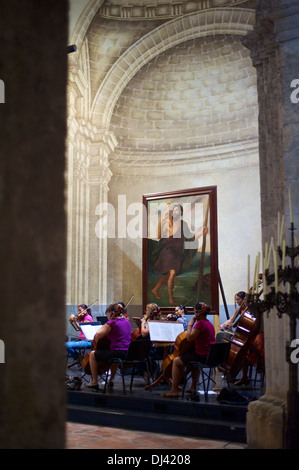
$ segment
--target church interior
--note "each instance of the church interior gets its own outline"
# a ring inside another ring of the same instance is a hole
[[[1,134],[0,209],[3,222],[0,247],[2,264],[0,288],[5,311],[0,332],[3,357],[0,361],[0,448],[65,448],[68,407],[72,402],[74,415],[80,420],[81,411],[74,412],[75,405],[114,407],[117,400],[130,400],[130,391],[124,395],[120,378],[117,394],[65,393],[66,360],[65,339],[76,333],[68,319],[80,303],[90,307],[94,319],[105,316],[107,305],[123,301],[133,330],[138,326],[148,303],[157,303],[165,317],[179,304],[186,304],[188,321],[198,300],[211,305],[212,313],[209,318],[218,334],[223,323],[235,313],[235,293],[245,291],[249,296],[252,311],[262,320],[264,340],[263,387],[254,391],[256,398],[242,410],[242,440],[249,449],[299,448],[298,362],[299,272],[299,163],[299,91],[299,0],[135,0],[60,0],[53,2],[4,0],[0,7],[0,78],[5,86],[3,103],[0,102]],[[192,234],[200,233],[191,266],[184,268],[170,281],[158,276],[154,256],[160,236],[149,232],[159,224],[155,214],[150,219],[150,209],[160,202],[164,208],[171,203],[182,204],[184,220],[189,218]],[[156,402],[157,413],[189,412],[190,400],[164,400]],[[167,433],[170,423],[158,424],[154,417],[144,419],[148,430]],[[148,394],[155,401],[156,393],[139,389],[139,413],[143,413]],[[208,402],[201,398],[197,416],[212,412],[213,399]],[[205,436],[221,438],[220,432],[207,423]]]

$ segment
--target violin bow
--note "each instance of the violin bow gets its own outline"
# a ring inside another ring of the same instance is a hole
[[[129,304],[130,304],[134,297],[134,295],[133,293],[125,306],[124,310],[125,309],[126,309]]]
[[[188,304],[189,303],[196,297],[195,295],[187,301],[183,306],[184,307],[186,307]]]
[[[85,308],[87,309],[83,310],[82,314],[83,313],[84,313],[92,306],[100,300],[98,299],[93,302],[87,307]]]
[[[70,319],[70,322],[76,331],[80,331],[80,328],[78,324],[77,319],[72,321]],[[89,308],[99,301],[99,299],[98,299],[93,302],[81,312],[81,315],[85,313]]]

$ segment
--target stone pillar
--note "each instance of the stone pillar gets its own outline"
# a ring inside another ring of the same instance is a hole
[[[108,131],[104,131],[98,133],[95,137],[95,141],[91,148],[91,159],[89,169],[90,207],[90,225],[89,256],[91,261],[90,265],[89,280],[89,288],[92,296],[99,299],[99,306],[106,306],[107,302],[107,262],[108,258],[107,247],[107,237],[102,235],[101,230],[98,230],[98,223],[103,214],[99,213],[99,205],[104,205],[108,203],[108,199],[109,183],[112,176],[112,172],[109,168],[108,157],[117,144],[114,134]]]
[[[0,105],[0,217],[1,221],[0,242],[0,293],[2,310],[0,336],[5,345],[5,362],[0,364],[0,447],[6,449],[28,449],[63,448],[65,443],[65,279],[66,237],[65,194],[66,79],[67,75],[67,39],[68,5],[66,0],[47,2],[3,0],[0,5],[0,75],[5,84],[5,103]]]
[[[257,21],[254,30],[243,39],[243,44],[251,50],[251,56],[257,71],[257,79],[259,106],[259,141],[260,163],[262,229],[263,247],[273,235],[275,248],[277,247],[277,218],[278,211],[285,215],[286,224],[283,233],[286,243],[290,245],[289,225],[290,227],[288,188],[292,192],[295,227],[298,227],[299,217],[298,159],[299,143],[298,127],[299,121],[299,105],[291,102],[291,81],[299,78],[298,52],[299,48],[299,2],[283,0],[257,1]],[[250,404],[248,411],[247,424],[248,447],[253,448],[279,448],[286,447],[287,424],[290,418],[288,405],[289,381],[289,365],[286,359],[286,342],[290,339],[289,318],[285,315],[279,319],[274,308],[268,318],[264,314],[266,372],[266,393],[261,399]]]

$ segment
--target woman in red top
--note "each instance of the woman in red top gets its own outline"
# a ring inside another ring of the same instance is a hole
[[[181,380],[186,374],[186,369],[190,361],[197,361],[202,363],[206,363],[207,357],[210,347],[210,345],[215,343],[215,330],[213,324],[205,317],[210,311],[210,307],[203,302],[199,302],[194,306],[195,315],[189,321],[187,329],[187,340],[195,343],[194,351],[179,356],[174,359],[172,369],[172,386],[170,390],[164,394],[167,397],[177,397],[179,392],[179,385]],[[196,393],[200,371],[197,367],[192,370],[192,383],[189,392]]]

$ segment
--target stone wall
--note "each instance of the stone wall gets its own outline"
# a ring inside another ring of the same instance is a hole
[[[65,353],[64,349],[65,333],[65,271],[66,263],[65,170],[67,44],[67,1],[46,2],[5,0],[0,4],[0,39],[1,45],[0,74],[5,84],[5,103],[0,105],[0,127],[1,131],[0,148],[0,209],[1,225],[0,256],[1,260],[0,289],[3,312],[0,335],[5,345],[5,362],[0,364],[0,448],[28,449],[63,448],[65,431]]]

